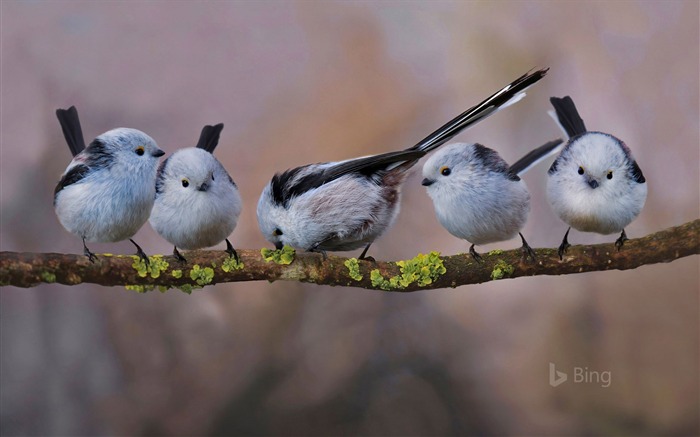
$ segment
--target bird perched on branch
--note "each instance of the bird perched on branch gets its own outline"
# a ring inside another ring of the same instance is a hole
[[[131,238],[148,219],[155,198],[155,178],[158,160],[164,153],[152,138],[139,130],[127,128],[117,128],[99,135],[86,148],[76,107],[72,106],[67,109],[58,109],[56,113],[73,158],[63,174],[54,191],[54,206],[58,219],[65,229],[82,239],[85,255],[94,263],[95,255],[86,247],[86,242],[115,242],[128,239],[136,246],[138,255],[148,265],[148,258],[140,247]]]
[[[224,167],[212,154],[218,143],[224,124],[218,124],[214,126],[208,125],[203,128],[197,146],[179,150],[162,162],[158,169],[156,181],[156,198],[154,207],[149,221],[154,230],[174,246],[173,254],[181,261],[187,261],[177,249],[193,250],[213,246],[226,240],[226,252],[238,261],[238,256],[228,238],[235,228],[242,208],[242,202],[237,186]]]
[[[620,237],[614,242],[619,251],[627,239],[624,228],[636,218],[643,208],[647,194],[647,186],[645,178],[630,150],[621,140],[607,133],[588,131],[570,96],[562,98],[552,97],[550,101],[556,112],[552,115],[569,138],[567,143],[548,171],[547,193],[548,201],[558,216],[569,225],[558,251],[561,260],[569,245],[568,236],[571,227],[583,232],[593,232],[605,235],[621,231]]]

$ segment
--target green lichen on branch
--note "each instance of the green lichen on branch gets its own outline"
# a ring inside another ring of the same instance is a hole
[[[288,246],[284,246],[281,250],[274,250],[266,248],[261,249],[261,254],[263,258],[267,263],[271,261],[281,265],[288,265],[292,263],[295,257],[296,252],[292,247]]]
[[[149,262],[148,266],[139,256],[131,256],[134,260],[132,266],[137,272],[138,276],[145,278],[150,274],[150,277],[156,279],[160,277],[160,274],[168,269],[169,263],[163,259],[163,255],[148,256]]]
[[[360,274],[359,261],[355,258],[350,258],[345,261],[344,264],[348,269],[348,276],[356,281],[360,281],[363,279],[363,275]]]
[[[499,259],[491,272],[491,279],[496,280],[511,277],[515,271],[515,267],[513,265],[509,264],[503,260]]]
[[[373,286],[385,290],[395,290],[404,289],[414,283],[421,287],[431,284],[447,271],[441,258],[439,252],[433,251],[426,255],[420,254],[410,260],[397,261],[395,264],[400,268],[400,274],[387,279],[382,276],[379,269],[375,269],[370,272],[370,279]]]
[[[233,257],[229,257],[222,263],[221,268],[226,273],[237,270],[241,270],[244,268],[244,264],[235,258]]]
[[[190,278],[194,281],[200,286],[203,286],[212,283],[214,278],[214,269],[210,267],[206,267],[202,268],[200,266],[195,264],[190,272]]]

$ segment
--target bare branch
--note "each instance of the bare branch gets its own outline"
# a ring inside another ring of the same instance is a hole
[[[680,258],[700,253],[700,219],[640,238],[627,241],[620,252],[611,244],[572,246],[562,262],[558,258],[556,249],[536,249],[537,262],[524,261],[520,250],[494,251],[484,255],[484,263],[475,263],[468,254],[441,257],[433,256],[419,256],[411,260],[395,262],[376,262],[331,256],[324,260],[321,255],[313,253],[297,253],[289,265],[264,260],[259,250],[237,250],[244,267],[238,269],[224,251],[196,251],[187,253],[187,263],[181,263],[171,256],[152,256],[149,270],[134,256],[120,256],[98,255],[96,263],[91,263],[85,256],[68,254],[0,252],[0,286],[31,287],[41,283],[57,283],[71,285],[82,283],[93,283],[107,286],[122,285],[142,292],[159,286],[163,289],[174,287],[187,292],[204,285],[227,282],[288,280],[336,286],[346,286],[407,292],[426,289],[444,288],[523,276],[573,274],[593,271],[633,269],[643,265],[670,262]]]

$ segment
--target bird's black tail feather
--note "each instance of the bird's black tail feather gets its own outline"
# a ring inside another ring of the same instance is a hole
[[[583,119],[580,116],[573,101],[569,95],[562,98],[552,97],[551,96],[550,101],[556,112],[556,117],[560,125],[565,131],[570,138],[587,132]]]
[[[196,147],[203,149],[211,153],[213,153],[219,142],[220,134],[224,126],[222,122],[218,124],[213,126],[211,125],[207,125],[202,129],[199,140]]]
[[[531,151],[512,165],[511,165],[508,172],[518,175],[522,174],[537,163],[551,155],[557,152],[563,142],[562,138],[551,141]]]
[[[57,109],[56,114],[62,129],[66,141],[73,156],[75,156],[85,149],[85,144],[77,110],[74,105],[67,109]]]
[[[420,150],[428,152],[438,147],[446,142],[463,130],[478,122],[499,110],[499,109],[517,101],[523,97],[523,91],[544,77],[549,69],[541,69],[532,73],[528,73],[518,78],[506,86],[477,105],[470,108],[441,127],[408,150]]]

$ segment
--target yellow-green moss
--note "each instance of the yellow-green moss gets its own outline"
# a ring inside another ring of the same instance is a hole
[[[142,293],[142,294],[152,290],[155,289],[155,285],[124,285],[127,290],[135,291],[138,293]]]
[[[224,261],[221,267],[221,269],[225,272],[229,272],[235,270],[243,269],[244,268],[244,264],[235,258],[234,257],[230,257],[225,260]]]
[[[359,265],[359,261],[355,258],[350,258],[343,263],[348,269],[350,278],[354,279],[356,281],[360,281],[363,279],[363,275],[360,274]]]
[[[169,263],[163,259],[163,255],[155,255],[148,257],[149,261],[149,265],[147,266],[143,259],[135,255],[131,257],[135,260],[134,261],[131,266],[136,270],[139,277],[146,277],[150,274],[153,279],[160,277],[161,272],[165,271],[169,268]]]
[[[187,294],[191,294],[194,289],[198,289],[202,288],[201,286],[197,285],[188,284],[184,284],[176,288],[180,289],[183,292]]]
[[[500,249],[496,249],[488,252],[488,255],[491,256],[500,255],[504,253],[504,251]]]
[[[171,273],[172,277],[177,279],[181,278],[183,273],[182,270],[178,269],[171,271]]]
[[[427,255],[419,254],[413,259],[395,262],[400,269],[401,274],[387,279],[383,277],[378,269],[375,269],[370,272],[370,279],[373,286],[385,290],[405,289],[410,285],[414,283],[421,287],[431,284],[447,271],[446,270],[438,252],[431,252]]]
[[[40,275],[42,280],[46,283],[54,283],[56,280],[56,276],[54,273],[43,271]]]
[[[213,281],[214,277],[214,270],[210,267],[200,268],[200,266],[195,264],[190,272],[190,278],[194,281],[201,286],[209,284]]]
[[[515,267],[509,264],[502,260],[498,260],[491,273],[491,277],[493,280],[497,280],[510,277],[514,273]]]
[[[284,246],[281,250],[273,250],[266,248],[261,249],[261,254],[263,258],[267,262],[273,261],[278,264],[285,265],[291,264],[294,259],[295,255],[295,251],[292,247],[288,246]]]

